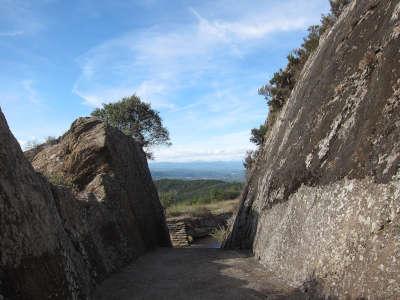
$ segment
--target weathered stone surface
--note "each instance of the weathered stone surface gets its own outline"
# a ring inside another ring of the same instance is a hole
[[[81,201],[98,203],[99,208],[114,212],[111,219],[115,224],[102,223],[104,213],[100,212],[93,213],[94,222],[89,221],[93,227],[90,231],[105,225],[104,232],[115,239],[109,246],[114,247],[121,245],[132,247],[129,251],[124,252],[132,254],[141,248],[146,249],[160,244],[166,246],[170,244],[162,206],[159,201],[156,189],[151,178],[144,152],[132,139],[127,137],[119,131],[106,125],[96,118],[80,118],[72,124],[71,129],[61,138],[59,143],[45,148],[33,157],[32,164],[36,170],[57,182],[62,177],[65,184],[73,186],[76,190],[75,194]],[[121,259],[120,253],[117,259]],[[104,235],[103,239],[108,239]]]
[[[336,24],[323,38],[317,51],[308,61],[296,87],[269,134],[244,193],[240,209],[225,247],[251,248],[262,263],[295,286],[312,281],[319,286],[321,293],[334,296],[394,298],[400,294],[400,180],[399,176],[400,148],[400,5],[398,1],[382,0],[354,0],[345,10]]]
[[[36,168],[57,185],[50,184],[45,177],[35,171],[24,156],[17,142],[8,129],[4,116],[0,114],[0,295],[13,299],[89,299],[94,284],[147,250],[159,246],[169,246],[170,242],[163,212],[154,187],[143,152],[130,138],[92,118],[78,119],[57,144],[43,147],[31,157]],[[74,186],[72,189],[61,185]]]
[[[49,297],[61,299],[75,298],[79,295],[87,295],[90,283],[89,274],[81,255],[77,252],[63,227],[61,218],[50,186],[45,178],[35,173],[31,165],[25,158],[17,142],[8,129],[5,118],[0,110],[0,243],[0,294],[8,298],[35,299],[41,299]]]

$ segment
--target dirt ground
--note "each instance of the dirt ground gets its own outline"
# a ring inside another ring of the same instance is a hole
[[[289,299],[307,299],[301,293],[286,286],[267,272],[267,270],[254,259],[243,253],[218,249],[204,248],[161,248],[140,258],[122,271],[114,275],[99,286],[93,298],[98,299],[117,299],[121,300],[142,299],[188,299],[192,300],[199,299]]]

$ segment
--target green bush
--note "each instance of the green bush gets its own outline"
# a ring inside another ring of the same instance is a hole
[[[251,130],[251,134],[250,141],[257,145],[258,146],[262,145],[264,142],[264,138],[267,131],[267,125],[263,124],[258,128],[254,128]]]
[[[271,128],[282,108],[289,99],[302,70],[308,59],[318,47],[321,36],[332,27],[339,16],[343,11],[345,7],[352,0],[330,0],[331,9],[329,15],[322,15],[320,25],[314,25],[309,27],[307,37],[303,39],[301,47],[294,50],[287,56],[287,63],[286,67],[274,73],[273,77],[264,85],[258,89],[258,93],[265,98],[269,108],[269,112],[266,124],[251,130],[251,136],[250,141],[254,143],[259,147],[263,145],[268,129]],[[247,152],[244,162],[244,166],[249,169],[260,151]]]
[[[160,145],[171,145],[168,130],[164,126],[161,118],[158,112],[151,108],[150,104],[142,101],[137,95],[131,95],[133,96],[122,98],[120,101],[106,104],[103,104],[103,108],[98,108],[93,111],[91,115],[99,118],[113,127],[117,128],[127,135],[135,139],[144,149],[148,158],[152,158],[151,148]]]
[[[243,185],[242,183],[234,182],[226,182],[218,180],[191,180],[169,179],[162,179],[155,182],[161,203],[166,208],[183,203],[195,204],[209,204],[215,202],[233,199],[238,197],[242,191]]]
[[[160,201],[163,207],[169,207],[175,204],[176,202],[176,192],[172,191],[167,192],[159,193],[159,195]]]

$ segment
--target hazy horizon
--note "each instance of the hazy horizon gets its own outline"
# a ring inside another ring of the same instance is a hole
[[[187,180],[202,179],[213,179],[227,181],[238,181],[243,182],[245,179],[245,169],[242,161],[192,161],[190,162],[150,162],[149,167],[155,180],[160,179],[183,179]]]

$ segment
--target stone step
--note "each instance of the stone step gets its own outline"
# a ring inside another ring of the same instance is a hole
[[[184,222],[180,221],[176,222],[168,222],[167,220],[167,226],[169,230],[170,234],[171,241],[174,247],[180,248],[181,247],[186,247],[190,245],[189,240],[189,236],[187,230],[188,230],[188,226]]]

